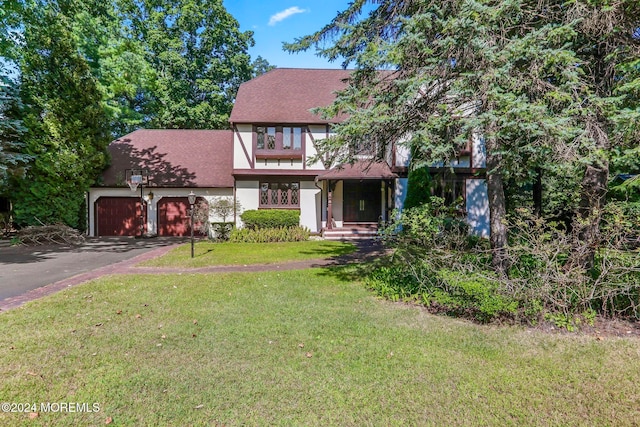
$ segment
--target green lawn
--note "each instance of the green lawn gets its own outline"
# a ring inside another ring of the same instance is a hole
[[[191,248],[190,244],[179,246],[163,256],[140,264],[141,266],[158,267],[203,267],[217,265],[239,265],[284,263],[282,262],[326,258],[347,254],[355,251],[356,247],[351,243],[336,241],[312,240],[310,241],[266,244],[262,243],[214,243],[206,241],[197,242],[194,246],[194,258],[191,258]]]
[[[100,405],[98,413],[44,413],[29,421],[28,414],[0,413],[0,425],[103,425],[109,417],[114,425],[157,426],[262,425],[427,425],[450,426],[559,425],[628,426],[640,424],[640,342],[636,339],[605,339],[567,334],[553,335],[512,327],[481,326],[449,318],[433,316],[416,307],[377,300],[360,284],[347,279],[344,269],[317,269],[261,273],[113,276],[78,286],[0,315],[0,402],[68,402]]]

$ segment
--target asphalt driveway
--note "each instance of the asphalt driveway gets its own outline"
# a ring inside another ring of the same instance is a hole
[[[127,260],[155,249],[180,243],[186,240],[175,238],[164,238],[142,239],[112,237],[114,238],[88,238],[84,244],[79,246],[64,246],[58,245],[36,246],[9,246],[5,244],[0,245],[0,301],[21,295],[38,288],[102,267]]]

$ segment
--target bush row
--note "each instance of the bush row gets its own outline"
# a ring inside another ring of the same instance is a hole
[[[236,229],[231,232],[229,240],[232,242],[257,243],[280,242],[288,242],[305,241],[309,239],[310,235],[310,231],[304,227],[298,226],[292,227],[262,228],[256,229],[244,228],[240,229]]]
[[[299,225],[300,221],[300,211],[296,210],[272,209],[266,209],[262,210],[247,210],[240,216],[246,228],[254,230],[273,228],[294,227]]]

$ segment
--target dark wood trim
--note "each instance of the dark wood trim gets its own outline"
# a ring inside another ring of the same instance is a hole
[[[255,164],[253,159],[249,154],[246,148],[245,144],[239,131],[237,127],[234,124],[234,131],[237,136],[239,141],[241,145],[246,158],[251,168],[255,168]],[[252,139],[253,149],[255,153],[255,147],[256,143],[255,138],[255,132],[253,132],[253,137]]]
[[[317,149],[315,145],[315,140],[311,131],[310,127],[308,126],[309,125],[305,126],[305,132],[308,133],[310,143]],[[306,168],[307,151],[306,138],[305,137],[305,142],[303,145],[303,169],[307,169]]]
[[[275,150],[258,150],[255,155],[256,159],[301,159],[305,156],[297,150],[282,149],[282,150],[277,149]]]
[[[408,167],[404,166],[395,166],[391,168],[391,171],[399,176],[397,177],[399,178],[406,178],[408,175]]]
[[[486,174],[486,168],[479,168],[457,167],[433,167],[429,169],[430,174],[446,174],[459,176],[479,178],[484,178]]]

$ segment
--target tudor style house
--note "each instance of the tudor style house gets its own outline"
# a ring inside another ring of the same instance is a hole
[[[161,235],[186,235],[188,230],[188,209],[187,194],[191,191],[210,202],[220,197],[229,197],[239,205],[242,211],[252,209],[295,209],[300,211],[300,223],[315,233],[331,238],[369,237],[375,234],[379,222],[388,219],[392,209],[402,207],[406,192],[409,157],[405,148],[391,140],[386,161],[371,164],[367,159],[352,165],[329,165],[321,161],[311,161],[317,154],[317,142],[331,135],[332,125],[341,119],[325,120],[311,112],[313,108],[331,105],[336,91],[345,87],[349,70],[274,69],[241,85],[230,117],[231,131],[139,130],[114,141],[109,147],[112,158],[111,166],[103,173],[102,185],[91,189],[88,195],[89,235],[136,235],[142,232]],[[484,148],[482,138],[474,138],[451,166],[432,168],[432,174],[439,176],[435,190],[440,195],[452,200],[460,196],[464,199],[467,219],[474,234],[488,235],[488,210],[486,184],[480,174],[484,167]],[[132,192],[126,184],[126,170],[140,169],[145,171],[143,188]],[[241,219],[236,215],[234,222],[241,227]]]

